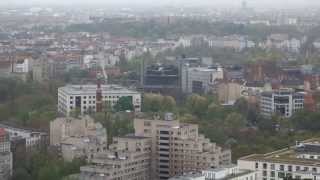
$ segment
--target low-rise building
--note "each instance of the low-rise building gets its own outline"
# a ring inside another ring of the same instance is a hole
[[[189,94],[192,93],[204,94],[209,92],[212,90],[215,80],[219,79],[223,79],[223,69],[220,67],[211,68],[207,67],[190,67],[187,65],[182,68],[181,77],[181,81],[182,91]]]
[[[260,96],[260,114],[266,117],[270,117],[273,115],[277,115],[288,118],[292,116],[295,112],[304,108],[304,93],[300,92],[294,92],[293,90],[289,89],[280,89],[278,90],[262,92]]]
[[[241,86],[239,83],[233,82],[219,82],[217,86],[217,91],[219,102],[224,105],[233,105],[238,99],[242,97],[241,92]]]
[[[266,180],[271,179],[275,180],[279,180],[288,178],[297,179],[313,179],[315,180],[320,179],[320,146],[319,139],[317,138],[301,142],[297,142],[295,146],[289,147],[284,149],[269,153],[265,154],[254,154],[240,158],[238,161],[238,166],[241,168],[250,170],[257,171],[257,178],[259,179]]]
[[[27,129],[19,128],[3,124],[0,124],[0,128],[3,128],[9,135],[10,141],[16,138],[20,138],[25,139],[25,145],[27,150],[38,149],[42,148],[47,146],[48,140],[48,134],[45,132],[29,129]]]
[[[90,164],[86,166],[82,166],[80,169],[81,172],[79,180],[113,180],[117,179],[130,180],[150,180],[150,164],[151,140],[148,138],[136,136],[126,136],[124,137],[118,137],[113,139],[113,143],[110,147],[108,151],[103,153],[99,153],[94,156]]]
[[[203,175],[199,173],[187,173],[187,174],[179,176],[176,176],[169,179],[170,180],[206,180],[204,175]]]
[[[92,112],[96,112],[97,96],[96,98],[97,89],[97,85],[67,85],[58,89],[58,112],[64,115],[69,116],[71,112],[79,110],[83,114]],[[134,106],[134,110],[138,112],[141,111],[141,95],[139,92],[135,91],[116,85],[101,85],[102,95],[102,101],[113,106],[118,102],[119,98],[124,97],[131,97],[133,106]]]
[[[6,132],[4,128],[0,128],[0,179],[3,180],[8,180],[10,177],[12,173],[13,165],[12,158],[12,154],[10,148],[10,142],[8,133]]]
[[[71,161],[75,158],[84,158],[88,161],[90,161],[96,153],[103,152],[107,150],[107,135],[106,131],[100,123],[95,123],[93,119],[88,116],[85,116],[80,119],[70,118],[72,117],[62,118],[58,118],[50,123],[50,145],[57,147],[61,149],[62,157],[67,161]]]
[[[240,168],[236,165],[230,165],[228,166],[227,166],[219,168],[213,168],[207,169],[202,171],[202,175],[206,176],[205,177],[205,180],[257,180],[256,170],[255,172],[254,170],[238,169]]]

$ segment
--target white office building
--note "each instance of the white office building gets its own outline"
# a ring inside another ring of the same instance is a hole
[[[183,92],[188,94],[193,93],[204,94],[209,92],[211,91],[214,84],[215,80],[219,79],[223,79],[223,69],[220,67],[213,68],[203,67],[190,67],[186,66],[182,68],[181,84]]]
[[[256,171],[253,170],[241,169],[236,165],[228,165],[230,166],[226,166],[219,168],[213,168],[207,169],[202,171],[202,175],[205,176],[205,180],[257,180],[257,178]]]
[[[305,179],[320,180],[320,146],[319,139],[312,139],[302,142],[297,142],[295,146],[294,146],[266,154],[254,154],[240,158],[238,161],[238,165],[240,168],[247,169],[254,171],[257,171],[257,178],[263,180],[271,180],[294,179]]]
[[[82,115],[83,114],[92,112],[96,112],[96,104],[97,100],[96,97],[97,85],[67,85],[58,89],[58,109],[59,113],[69,116],[72,111],[79,109]],[[105,104],[110,103],[111,107],[115,105],[121,97],[132,97],[132,103],[136,112],[141,111],[141,95],[139,92],[135,91],[116,85],[102,85],[101,90],[102,88],[102,100]]]
[[[304,93],[302,92],[295,92],[289,89],[282,89],[278,90],[265,92],[262,92],[260,98],[260,113],[265,117],[271,117],[272,115],[276,115],[288,118],[289,117],[290,117],[297,111],[304,108]]]

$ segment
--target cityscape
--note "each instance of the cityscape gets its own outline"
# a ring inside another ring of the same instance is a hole
[[[0,180],[305,180],[320,180],[320,2],[309,0],[166,0],[161,1],[151,0],[67,0],[1,0],[0,5]]]

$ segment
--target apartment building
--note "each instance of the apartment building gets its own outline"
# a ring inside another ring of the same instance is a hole
[[[96,95],[97,89],[97,85],[67,85],[58,89],[58,112],[64,115],[69,116],[71,112],[76,110],[76,109],[80,110],[81,114],[89,113],[92,112],[96,112],[96,105],[97,99]],[[116,85],[102,85],[101,89],[102,91],[102,101],[109,104],[113,106],[118,102],[119,98],[124,97],[132,97],[132,103],[136,112],[141,110],[141,95],[139,92],[135,91]]]
[[[9,135],[5,130],[4,128],[0,128],[0,179],[3,180],[8,180],[10,177],[12,173],[13,165],[12,158],[12,154],[10,148],[10,142]]]
[[[46,132],[38,131],[30,129],[16,128],[18,127],[9,126],[4,124],[0,124],[0,128],[2,128],[8,133],[10,140],[11,141],[12,141],[17,138],[20,138],[25,139],[25,146],[27,150],[38,149],[44,147],[46,147],[48,139],[48,135]]]
[[[302,142],[297,142],[295,146],[289,147],[284,149],[269,153],[265,154],[255,154],[243,157],[238,160],[238,166],[241,168],[250,170],[257,171],[257,178],[264,180],[278,180],[287,178],[298,179],[311,179],[316,180],[320,179],[320,146],[319,139],[313,139]]]
[[[300,92],[294,92],[293,90],[287,89],[280,89],[278,90],[262,92],[260,98],[260,114],[266,117],[270,117],[273,115],[277,115],[288,118],[292,116],[295,112],[304,108],[304,93]]]
[[[80,180],[151,180],[150,175],[150,165],[151,139],[149,138],[137,136],[127,136],[123,137],[118,137],[113,139],[113,144],[111,144],[107,152],[101,153],[96,154],[89,165],[83,166],[80,169]]]
[[[153,119],[146,119],[138,118],[134,120],[135,135],[139,136],[150,137],[152,140],[151,150],[152,154],[151,158],[152,162],[151,167],[152,175],[152,179],[157,180],[167,179],[174,176],[189,172],[200,171],[211,167],[215,168],[221,166],[231,164],[231,152],[229,149],[225,149],[212,142],[201,134],[199,134],[198,125],[181,123],[173,118],[173,115],[169,113],[165,115],[164,119],[157,118]]]
[[[203,94],[207,93],[211,91],[214,84],[214,81],[218,79],[223,79],[223,69],[220,67],[211,68],[207,67],[190,67],[186,65],[182,68],[181,77],[181,81],[182,91],[185,93],[194,93]]]
[[[71,161],[75,158],[85,158],[89,163],[93,157],[95,153],[103,152],[107,150],[107,133],[105,128],[100,123],[96,123],[90,116],[85,116],[80,119],[73,118],[69,117],[63,118],[58,118],[51,122],[50,123],[50,145],[56,147],[61,150],[62,156],[66,161]]]

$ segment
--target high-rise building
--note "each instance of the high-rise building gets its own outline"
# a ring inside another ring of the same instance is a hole
[[[127,136],[123,137],[113,138],[113,144],[109,148],[108,152],[101,153],[97,153],[94,157],[89,165],[83,166],[80,169],[81,173],[80,176],[80,180],[151,180],[150,175],[150,164],[151,140],[150,138],[135,136]]]
[[[231,152],[229,149],[225,149],[217,145],[198,132],[198,125],[181,123],[177,120],[174,119],[172,114],[166,114],[164,120],[158,119],[144,119],[138,118],[134,120],[135,136],[142,136],[151,138],[152,142],[151,155],[151,164],[152,180],[167,179],[174,176],[183,174],[187,172],[200,171],[211,167],[214,168],[230,164],[231,162]]]
[[[96,112],[97,108],[97,96],[96,98],[97,85],[67,85],[58,89],[58,109],[59,113],[69,116],[72,111],[79,110],[83,114],[92,112]],[[102,101],[114,106],[118,101],[122,97],[131,97],[133,106],[134,106],[134,110],[139,112],[141,109],[141,95],[139,92],[135,91],[116,85],[101,85],[102,97]]]
[[[270,117],[273,115],[278,115],[286,118],[290,117],[297,111],[304,108],[304,93],[298,92],[298,93],[293,91],[289,89],[278,89],[280,90],[276,90],[267,92],[262,92],[260,98],[260,114],[266,117]]]
[[[257,179],[266,180],[296,179],[311,179],[316,180],[320,179],[320,146],[319,139],[312,139],[302,142],[297,142],[295,146],[290,147],[273,152],[265,154],[254,154],[240,158],[238,161],[238,166],[241,168],[250,170],[257,171]]]

